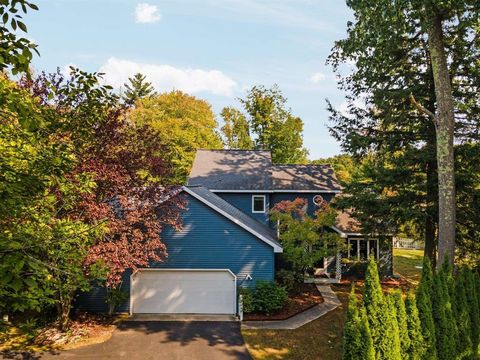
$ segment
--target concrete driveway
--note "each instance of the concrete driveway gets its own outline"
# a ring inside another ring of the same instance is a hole
[[[168,321],[163,322],[157,321],[125,321],[114,332],[112,338],[103,343],[72,350],[60,352],[56,354],[33,354],[29,357],[22,356],[17,359],[46,359],[50,360],[61,359],[117,359],[139,360],[156,359],[183,360],[187,359],[204,360],[231,360],[235,359],[242,360],[251,359],[245,346],[240,330],[240,324],[236,322],[222,322],[194,321],[190,322]]]

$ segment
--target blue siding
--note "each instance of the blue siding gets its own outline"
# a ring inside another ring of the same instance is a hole
[[[237,285],[246,287],[253,286],[257,280],[265,280],[270,281],[274,280],[274,255],[273,248],[231,221],[194,198],[188,195],[188,209],[183,216],[183,229],[177,232],[172,229],[166,229],[162,235],[162,241],[167,245],[168,257],[165,262],[152,264],[152,267],[161,268],[204,268],[208,269],[219,268],[229,269],[237,275]],[[105,289],[97,287],[87,294],[80,294],[77,303],[77,308],[90,311],[103,312],[107,309],[105,301]],[[130,272],[124,275],[123,289],[129,293],[130,287]],[[128,300],[117,311],[128,311],[130,305]],[[246,281],[246,275],[251,275],[254,280]]]
[[[220,197],[231,204],[261,223],[265,224],[269,224],[268,217],[268,210],[270,207],[270,194],[266,193],[215,193]],[[266,213],[252,213],[252,195],[264,195],[266,199]]]
[[[280,202],[285,200],[292,201],[297,198],[301,198],[306,199],[308,203],[308,207],[307,212],[311,217],[317,209],[317,208],[313,202],[313,197],[318,194],[319,194],[323,197],[325,201],[330,202],[333,198],[335,194],[323,193],[273,193],[271,196],[270,203],[271,207]]]

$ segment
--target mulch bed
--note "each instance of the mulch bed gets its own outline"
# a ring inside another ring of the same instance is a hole
[[[323,302],[323,299],[317,288],[314,284],[302,284],[295,294],[290,295],[285,306],[278,312],[274,314],[268,315],[256,313],[244,314],[244,320],[247,321],[282,320],[284,320],[289,318],[318,304]]]
[[[82,313],[75,317],[71,322],[67,331],[63,333],[61,332],[53,325],[45,327],[39,330],[34,340],[34,344],[40,346],[44,346],[56,348],[68,348],[89,339],[99,339],[110,336],[114,328],[114,323],[116,322],[116,318],[93,314]]]

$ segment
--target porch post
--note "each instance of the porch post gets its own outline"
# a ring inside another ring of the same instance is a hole
[[[342,281],[341,280],[341,264],[342,256],[340,252],[337,252],[336,259],[336,272],[335,277],[338,282]]]

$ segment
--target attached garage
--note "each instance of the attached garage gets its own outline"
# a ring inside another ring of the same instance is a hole
[[[130,312],[137,314],[145,313],[154,314],[236,314],[236,277],[229,269],[143,269],[131,275],[131,281]]]

